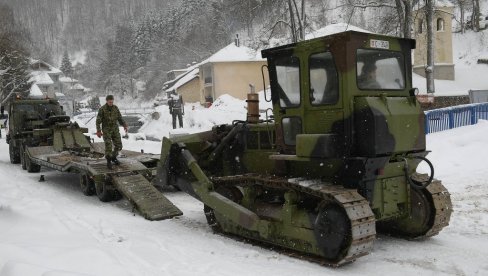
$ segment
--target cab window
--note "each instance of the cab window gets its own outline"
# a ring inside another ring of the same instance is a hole
[[[285,108],[290,107],[296,107],[300,105],[300,63],[299,58],[292,56],[287,56],[275,59],[275,67],[277,78],[280,106]]]
[[[310,92],[310,101],[312,105],[328,105],[337,103],[339,97],[338,80],[338,74],[331,52],[324,52],[311,55],[309,59]]]
[[[357,85],[360,90],[403,90],[405,87],[405,70],[404,57],[402,53],[398,52],[382,50],[362,49],[357,49]]]
[[[287,117],[282,119],[282,125],[284,141],[286,145],[296,145],[296,137],[297,135],[302,133],[302,122],[300,118],[298,117]]]

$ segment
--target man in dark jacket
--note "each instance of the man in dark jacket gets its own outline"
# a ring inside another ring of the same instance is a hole
[[[178,119],[180,128],[183,128],[183,124],[184,106],[183,100],[181,95],[180,95],[175,94],[171,95],[169,100],[168,103],[170,113],[172,116],[173,129],[176,129],[176,120]]]
[[[109,169],[112,169],[112,163],[119,165],[120,163],[117,158],[119,152],[122,148],[122,144],[121,137],[119,131],[119,124],[123,126],[126,134],[128,130],[127,125],[123,119],[121,114],[118,108],[114,103],[114,98],[111,94],[106,97],[106,104],[99,109],[96,121],[97,135],[100,139],[103,135],[103,139],[105,144],[105,156],[107,160],[107,165]]]

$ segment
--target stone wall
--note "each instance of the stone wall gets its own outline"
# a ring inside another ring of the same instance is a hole
[[[468,95],[465,95],[461,96],[435,96],[433,102],[421,102],[421,107],[425,110],[429,110],[447,107],[461,105],[470,103],[470,100]]]

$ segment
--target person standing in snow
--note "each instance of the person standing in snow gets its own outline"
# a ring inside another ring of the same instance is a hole
[[[170,114],[172,115],[172,119],[173,129],[176,129],[176,119],[178,119],[180,128],[183,128],[183,124],[184,106],[183,100],[181,95],[173,94],[172,94],[168,102],[169,110]]]
[[[122,144],[121,137],[119,131],[119,124],[123,126],[126,133],[127,133],[128,129],[126,122],[124,121],[120,112],[118,108],[114,103],[114,99],[113,95],[108,95],[106,98],[106,104],[99,109],[96,121],[97,135],[100,139],[103,135],[103,139],[105,144],[105,156],[107,160],[107,167],[112,170],[112,164],[119,165],[120,163],[117,158],[119,151],[122,150]]]

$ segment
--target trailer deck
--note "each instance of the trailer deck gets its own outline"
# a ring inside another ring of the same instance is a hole
[[[82,152],[69,150],[59,151],[53,146],[30,147],[25,149],[27,156],[33,163],[62,172],[68,172],[88,175],[90,179],[93,179],[95,185],[107,185],[129,200],[130,203],[140,212],[142,216],[149,220],[162,220],[182,215],[182,212],[151,184],[150,180],[153,176],[155,165],[159,159],[159,155],[141,153],[133,151],[122,150],[120,156],[120,165],[115,166],[111,171],[107,167],[106,160],[103,153],[104,143],[90,143],[90,149]]]

